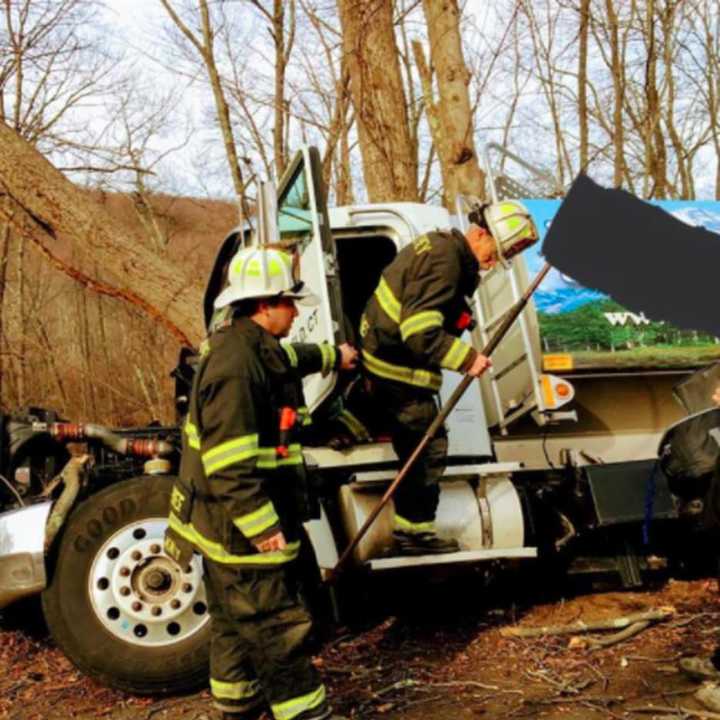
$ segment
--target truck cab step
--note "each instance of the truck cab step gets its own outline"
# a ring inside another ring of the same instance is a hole
[[[521,547],[519,548],[503,548],[480,550],[461,551],[453,553],[411,556],[403,555],[372,559],[367,562],[367,566],[373,571],[388,570],[409,567],[416,567],[432,565],[445,565],[463,563],[480,562],[499,559],[537,558],[537,547]]]

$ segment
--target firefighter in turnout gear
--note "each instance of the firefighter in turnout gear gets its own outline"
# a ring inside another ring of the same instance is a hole
[[[383,272],[378,286],[367,305],[360,326],[363,367],[372,392],[388,410],[393,446],[401,465],[405,463],[438,413],[437,394],[441,386],[441,369],[447,369],[479,377],[489,365],[490,361],[459,337],[472,326],[472,315],[466,299],[472,296],[479,282],[479,270],[490,270],[499,260],[505,263],[517,252],[537,240],[537,231],[528,212],[519,202],[505,201],[476,208],[470,215],[471,224],[464,235],[458,231],[426,233],[402,250]],[[434,523],[439,497],[438,480],[443,475],[448,443],[445,430],[441,429],[427,447],[395,494],[394,538],[397,551],[406,554],[425,554],[455,552],[460,549],[456,540],[437,536]]]
[[[348,345],[339,346],[279,343],[287,335],[297,312],[295,302],[314,304],[314,297],[294,277],[291,255],[271,248],[240,249],[229,264],[228,285],[215,300],[215,308],[233,307],[233,314],[211,335],[195,376],[184,431],[180,474],[173,489],[165,549],[184,567],[194,549],[203,555],[211,621],[210,685],[215,705],[225,717],[243,720],[259,717],[268,707],[276,720],[320,720],[331,717],[324,687],[308,655],[307,642],[311,627],[310,617],[299,599],[292,567],[300,551],[302,522],[308,519],[306,471],[297,434],[308,417],[303,405],[301,378],[304,374],[353,368],[358,353]]]

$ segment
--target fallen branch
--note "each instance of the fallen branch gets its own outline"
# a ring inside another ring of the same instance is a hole
[[[569,647],[572,649],[584,649],[595,650],[605,648],[617,644],[635,636],[650,626],[653,623],[647,621],[637,622],[618,632],[602,638],[585,638],[575,637],[570,640]]]
[[[720,714],[702,710],[697,710],[680,706],[660,706],[649,705],[645,706],[638,706],[625,708],[626,712],[642,714],[655,714],[674,715],[684,717],[696,717],[702,720],[720,720]]]
[[[490,685],[476,681],[458,681],[436,682],[421,682],[411,678],[407,678],[396,682],[372,693],[376,697],[398,690],[408,689],[425,690],[444,687],[470,687],[490,691],[501,691],[500,686]],[[521,691],[513,691],[521,694]]]
[[[504,628],[500,631],[503,637],[530,638],[552,635],[565,635],[607,630],[616,630],[626,628],[641,622],[646,622],[650,623],[663,621],[673,616],[675,612],[674,608],[665,607],[616,618],[586,622],[581,620],[565,625],[530,627],[520,627]]]

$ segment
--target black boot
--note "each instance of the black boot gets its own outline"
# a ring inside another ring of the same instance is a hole
[[[395,550],[402,555],[421,555],[455,553],[460,551],[460,547],[458,543],[455,539],[449,539],[441,538],[434,532],[410,533],[399,531],[394,531],[393,536],[395,543]]]
[[[257,701],[243,705],[234,706],[231,712],[228,706],[222,707],[216,700],[215,705],[221,712],[221,720],[259,720],[263,715],[266,705],[262,698]]]

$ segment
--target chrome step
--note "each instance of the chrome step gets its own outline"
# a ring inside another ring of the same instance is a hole
[[[537,547],[522,547],[520,548],[502,548],[482,550],[461,551],[453,553],[410,556],[412,555],[402,555],[368,560],[367,566],[374,571],[390,570],[401,568],[434,565],[444,565],[460,563],[480,562],[499,559],[537,558]]]

